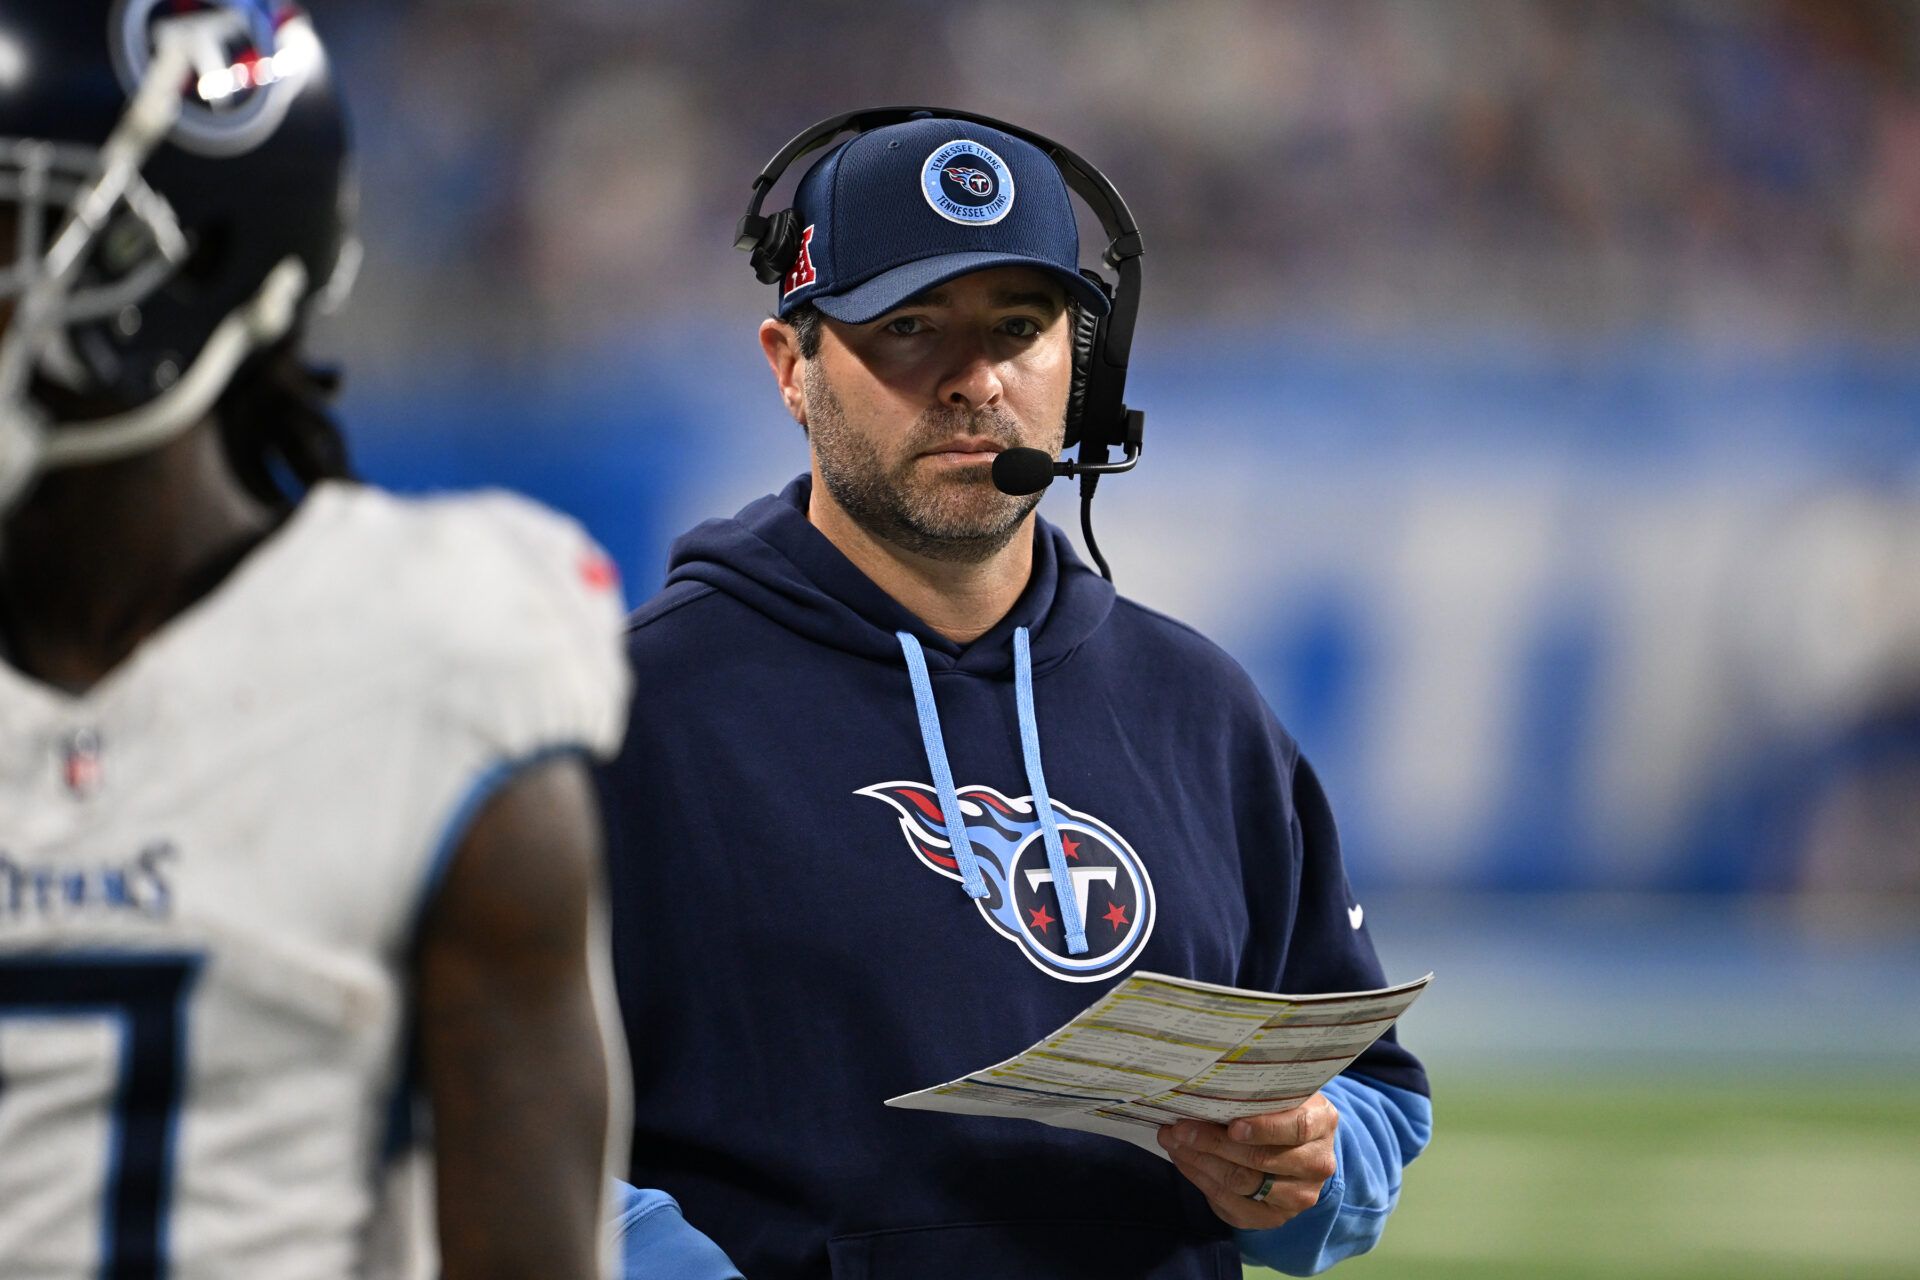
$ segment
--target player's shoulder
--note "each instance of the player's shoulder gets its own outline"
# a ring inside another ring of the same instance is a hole
[[[619,639],[622,607],[616,574],[608,558],[576,522],[527,499],[497,490],[415,498],[364,486],[323,485],[309,496],[309,562],[301,588],[307,615],[331,617],[327,633],[350,633],[351,652],[340,660],[390,671],[404,687],[424,691],[444,722],[469,726],[498,741],[504,754],[554,741],[583,742],[599,751],[618,741],[629,681]]]
[[[349,583],[359,611],[440,638],[439,643],[505,642],[556,627],[618,628],[618,580],[610,561],[576,522],[529,499],[500,490],[410,497],[363,485],[323,485],[307,499],[326,508],[320,515],[329,575]]]
[[[432,570],[484,578],[506,571],[503,586],[525,583],[528,573],[543,581],[557,565],[577,565],[581,557],[599,555],[587,534],[573,519],[522,496],[498,489],[427,495],[403,495],[368,485],[327,483],[317,488],[308,500],[330,508],[326,531],[331,544],[341,550],[395,558],[396,567],[424,566]]]

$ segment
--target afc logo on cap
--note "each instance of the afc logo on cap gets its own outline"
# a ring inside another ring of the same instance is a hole
[[[784,279],[782,297],[817,281],[817,273],[811,258],[810,248],[815,232],[815,225],[809,225],[801,233],[798,252],[793,265]]]
[[[935,150],[923,164],[920,180],[923,195],[931,208],[943,218],[956,224],[982,226],[998,223],[1011,208],[1015,195],[1013,177],[1005,162],[989,148],[971,139],[956,139]]]

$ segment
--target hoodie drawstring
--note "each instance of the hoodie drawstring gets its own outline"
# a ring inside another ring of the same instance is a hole
[[[984,899],[988,892],[968,835],[948,762],[925,658],[917,639],[909,633],[897,632],[909,669],[923,744],[933,778],[951,848],[958,862],[964,888],[970,898]]]
[[[1028,630],[1021,626],[1014,633],[1017,711],[1025,765],[1033,801],[1039,812],[1048,861],[1061,909],[1061,920],[1071,955],[1085,954],[1088,949],[1077,889],[1070,876],[1058,827],[1043,773],[1036,715],[1033,704],[1031,657]]]
[[[1029,631],[1022,626],[1014,632],[1016,704],[1025,767],[1032,800],[1038,814],[1049,867],[1061,912],[1060,916],[1070,955],[1082,955],[1088,951],[1083,918],[1044,778],[1033,696]],[[987,891],[965,824],[944,746],[927,665],[920,644],[911,632],[896,632],[908,664],[923,742],[950,841],[969,897],[985,898]]]

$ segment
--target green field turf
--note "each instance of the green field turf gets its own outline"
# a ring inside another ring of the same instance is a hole
[[[1340,1280],[1613,1280],[1801,1280],[1833,1277],[1913,1280],[1920,1275],[1920,1063],[1909,1078],[1839,1076],[1788,1081],[1768,1077],[1731,1086],[1698,1077],[1655,1083],[1619,1077],[1458,1081],[1437,1074],[1436,1141],[1408,1172],[1401,1202],[1377,1251],[1336,1268]]]

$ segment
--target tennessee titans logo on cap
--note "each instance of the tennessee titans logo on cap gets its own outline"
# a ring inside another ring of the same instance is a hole
[[[933,152],[924,163],[921,175],[922,192],[930,206],[943,218],[964,225],[989,225],[999,222],[1012,207],[1015,192],[1011,172],[997,154],[977,141],[962,139],[947,143]]]
[[[171,25],[170,37],[183,41],[191,66],[180,116],[171,139],[186,149],[210,155],[240,155],[265,141],[277,129],[306,78],[318,69],[323,55],[302,10],[282,0],[119,0],[111,50],[121,84],[130,94],[136,90],[151,63],[163,23]]]
[[[1031,797],[1010,798],[989,787],[973,786],[957,790],[964,821],[989,893],[974,902],[984,920],[1040,970],[1064,981],[1091,982],[1110,976],[1132,962],[1150,937],[1155,921],[1155,894],[1143,863],[1124,839],[1105,822],[1054,801],[1052,806],[1068,863],[1069,888],[1079,905],[1089,946],[1085,955],[1070,956],[1060,920],[1062,893],[1049,868],[1039,815]],[[949,879],[962,880],[935,789],[915,782],[889,782],[856,791],[892,806],[909,847],[924,866]]]

